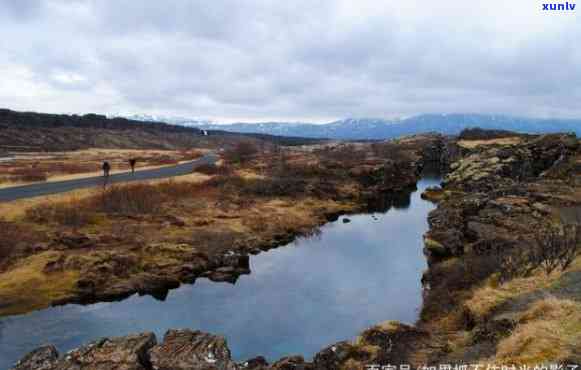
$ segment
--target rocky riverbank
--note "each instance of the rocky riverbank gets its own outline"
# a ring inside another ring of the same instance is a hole
[[[425,248],[431,266],[422,279],[427,287],[419,328],[429,332],[436,342],[445,344],[440,351],[430,351],[429,363],[476,363],[517,364],[578,363],[581,359],[578,347],[579,332],[564,317],[558,318],[550,313],[566,309],[573,318],[581,312],[577,303],[581,298],[577,291],[579,264],[579,228],[581,204],[581,153],[578,139],[574,135],[556,134],[540,136],[521,135],[484,140],[458,142],[464,152],[464,157],[453,163],[441,189],[430,189],[425,196],[438,202],[438,207],[429,216],[430,231],[425,235]],[[554,334],[547,337],[547,329]]]
[[[581,355],[578,345],[581,332],[569,318],[581,318],[579,286],[581,282],[581,266],[575,246],[568,265],[546,273],[542,264],[530,266],[532,252],[547,246],[546,236],[549,229],[567,230],[568,225],[578,225],[581,206],[581,154],[578,139],[571,135],[511,136],[509,140],[479,138],[478,144],[462,142],[445,143],[445,147],[457,146],[462,157],[453,162],[441,189],[431,189],[427,197],[439,203],[429,217],[430,230],[425,234],[425,250],[431,266],[422,278],[427,287],[420,319],[415,327],[388,322],[366,330],[354,341],[336,343],[322,350],[309,363],[300,357],[288,357],[269,365],[261,357],[236,364],[232,361],[224,339],[203,333],[186,331],[170,331],[159,346],[152,334],[102,340],[69,353],[59,359],[54,348],[45,347],[28,355],[15,369],[231,369],[363,369],[366,365],[409,364],[413,366],[447,363],[543,364],[552,363],[580,363]],[[430,154],[439,158],[444,145],[432,143]],[[550,330],[552,334],[545,338],[538,338],[543,331]],[[574,238],[574,246],[580,241]]]
[[[325,370],[342,368],[359,369],[362,362],[374,361],[384,358],[393,358],[388,354],[395,350],[404,355],[411,349],[398,344],[397,340],[421,340],[421,334],[412,328],[396,323],[392,323],[370,329],[361,334],[357,344],[346,342],[337,343],[316,354],[312,362],[307,362],[300,356],[285,357],[270,365],[262,356],[237,363],[231,359],[230,351],[225,338],[197,331],[187,330],[171,330],[166,333],[162,342],[158,343],[155,334],[145,333],[116,338],[104,338],[59,356],[58,350],[51,346],[44,346],[30,353],[15,366],[12,370],[72,370],[76,369],[107,370],[188,370],[192,369],[209,370],[288,370],[292,369]],[[389,338],[393,338],[394,342],[388,346]]]

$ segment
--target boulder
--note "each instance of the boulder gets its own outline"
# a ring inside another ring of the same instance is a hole
[[[69,352],[59,360],[57,360],[58,355],[54,347],[42,347],[32,352],[19,362],[13,370],[136,370],[149,370],[148,350],[156,344],[156,338],[152,332],[116,338],[104,338]]]
[[[271,370],[314,370],[312,364],[306,362],[302,356],[288,356],[290,357],[285,357],[276,362],[271,366]]]
[[[226,342],[225,338],[197,331],[187,330],[170,330],[165,334],[163,342],[150,349],[149,356],[151,367],[155,370],[236,370],[239,368],[231,359],[231,354]]]
[[[352,344],[348,342],[339,342],[324,349],[315,355],[313,361],[313,365],[316,370],[339,370],[345,362],[356,354],[356,350]]]
[[[43,346],[33,351],[27,355],[12,368],[12,370],[53,370],[58,358],[58,353],[55,347],[51,346]]]
[[[265,370],[269,369],[269,365],[265,358],[261,356],[256,357],[243,362],[239,365],[239,367],[245,370]]]

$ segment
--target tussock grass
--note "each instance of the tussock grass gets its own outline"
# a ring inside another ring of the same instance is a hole
[[[570,349],[577,345],[581,335],[579,330],[581,317],[581,304],[570,300],[549,297],[536,302],[520,317],[518,325],[513,333],[498,343],[496,359],[507,363],[526,364],[537,364],[549,361],[553,362],[566,359],[571,354]]]
[[[50,302],[64,298],[72,292],[78,279],[78,272],[74,271],[56,272],[48,274],[43,273],[44,268],[48,262],[57,259],[59,255],[58,252],[47,252],[31,256],[19,262],[18,265],[6,272],[0,274],[0,300],[3,304],[0,307],[0,316],[18,314],[29,311],[32,309],[39,309],[47,307]]]
[[[481,286],[475,290],[471,298],[466,301],[464,305],[465,307],[477,321],[484,321],[500,306],[511,299],[523,294],[530,293],[539,289],[547,288],[558,278],[556,275],[548,276],[540,272],[533,276],[525,278],[517,278],[499,286],[496,281],[496,276],[493,276],[489,279]]]

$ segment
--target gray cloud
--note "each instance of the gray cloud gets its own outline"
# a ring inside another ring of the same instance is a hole
[[[0,12],[0,69],[4,82],[0,87],[1,104],[16,109],[75,112],[130,112],[170,114],[231,120],[305,119],[322,121],[347,116],[371,116],[388,117],[429,112],[487,112],[542,116],[581,117],[581,50],[577,46],[581,33],[578,11],[567,14],[545,14],[540,2],[527,0],[495,0],[467,2],[462,0],[388,2],[335,0],[278,2],[263,0],[169,1],[9,0],[3,2]]]

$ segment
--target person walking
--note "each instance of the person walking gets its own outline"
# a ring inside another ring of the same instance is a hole
[[[129,162],[131,169],[132,174],[136,173],[135,172],[135,168],[137,160],[135,158],[131,158],[130,160],[129,158]]]
[[[111,167],[108,161],[104,161],[102,166],[103,174],[104,172],[104,177],[107,178],[110,176],[110,171]]]

